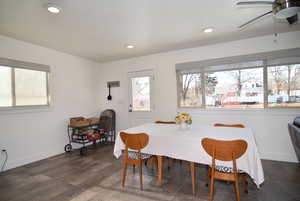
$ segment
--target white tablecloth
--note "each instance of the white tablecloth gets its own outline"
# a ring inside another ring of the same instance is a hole
[[[201,140],[206,137],[223,140],[227,140],[244,139],[248,144],[248,148],[245,154],[237,160],[237,168],[247,173],[258,187],[264,180],[264,173],[252,130],[249,128],[236,128],[222,127],[204,126],[192,124],[188,130],[180,130],[179,125],[158,124],[150,123],[124,130],[124,132],[131,133],[139,133],[143,132],[149,134],[149,143],[142,151],[143,153],[166,156],[177,159],[189,161],[204,164],[211,164],[211,157],[206,153],[201,144]],[[118,133],[116,140],[114,150],[114,155],[118,158],[121,156],[124,145]],[[232,162],[217,161],[215,165],[221,165],[229,167],[232,167]]]

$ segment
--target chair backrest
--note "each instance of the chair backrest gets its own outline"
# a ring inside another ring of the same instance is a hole
[[[100,116],[106,116],[112,118],[116,117],[115,116],[115,111],[111,109],[108,109],[104,110],[103,113],[102,111]]]
[[[126,147],[126,150],[128,150],[128,148],[134,150],[140,150],[147,146],[147,145],[149,141],[149,136],[147,134],[143,133],[129,134],[130,133],[121,132],[120,135],[121,138]]]
[[[106,131],[115,131],[115,111],[110,109],[106,109],[108,110],[104,110],[100,115],[99,121],[100,127],[104,129]]]
[[[217,123],[213,125],[216,127],[233,127],[244,128],[246,127],[242,124],[227,124]]]
[[[156,124],[176,124],[176,122],[172,121],[155,121]]]
[[[208,154],[214,159],[220,160],[223,161],[230,161],[235,160],[241,157],[246,151],[248,146],[246,141],[242,140],[225,141],[208,138],[204,138],[201,142],[203,147]]]

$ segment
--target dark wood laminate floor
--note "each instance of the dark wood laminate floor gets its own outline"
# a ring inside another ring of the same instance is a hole
[[[144,191],[139,191],[139,180],[138,173],[134,174],[131,168],[128,169],[128,174],[125,188],[121,188],[120,179],[121,161],[113,158],[113,147],[108,145],[104,146],[99,146],[96,148],[89,148],[88,156],[81,157],[77,151],[70,154],[63,154],[24,166],[10,170],[4,173],[0,174],[0,201],[110,201],[181,201],[208,200],[208,194],[209,190],[205,185],[205,179],[207,174],[205,166],[197,168],[197,194],[193,196],[191,190],[191,181],[188,163],[175,163],[170,171],[166,166],[164,169],[164,183],[161,187],[157,184],[156,171],[149,168],[144,167]],[[249,194],[241,193],[241,201],[300,201],[300,165],[293,163],[277,162],[264,160],[263,164],[265,176],[265,181],[260,190],[257,190],[254,184],[250,182],[249,189]],[[215,201],[226,201],[235,200],[234,188],[232,184],[228,184],[220,181],[216,183]]]

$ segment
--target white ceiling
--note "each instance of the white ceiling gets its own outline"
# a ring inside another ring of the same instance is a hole
[[[64,11],[57,15],[49,14],[44,7],[45,0],[0,0],[0,34],[54,49],[102,62],[172,50],[193,47],[208,44],[252,37],[269,34],[276,32],[286,32],[300,30],[299,23],[291,27],[286,23],[279,22],[275,24],[272,17],[266,18],[244,30],[237,29],[237,27],[250,19],[270,10],[270,6],[263,6],[243,8],[235,6],[236,0],[56,0]],[[216,30],[210,34],[203,34],[203,28],[212,26]],[[126,49],[124,44],[133,44],[137,47],[133,49]]]

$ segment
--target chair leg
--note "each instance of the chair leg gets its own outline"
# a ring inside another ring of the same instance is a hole
[[[212,174],[211,177],[210,190],[209,201],[213,201],[214,191],[214,178]]]
[[[133,174],[135,174],[135,164],[133,164]]]
[[[157,156],[158,164],[158,182],[161,186],[163,183],[163,161],[164,157],[162,156]]]
[[[237,201],[240,201],[240,194],[239,183],[238,176],[236,176],[236,179],[234,183],[235,183],[236,198]]]
[[[168,169],[170,169],[170,168],[173,164],[173,159],[169,158],[168,159]]]
[[[153,168],[158,169],[158,164],[157,157],[153,156],[151,160],[152,160],[151,164],[152,162],[152,169],[155,169]]]
[[[143,187],[142,174],[142,162],[140,162],[139,166],[140,180],[140,190],[143,191]]]
[[[248,175],[245,173],[243,173],[242,176],[244,183],[244,192],[247,193],[248,193]]]
[[[207,173],[208,171],[207,175],[206,186],[207,188],[209,186],[209,182],[211,175],[211,169],[208,165],[207,168]]]
[[[154,157],[151,157],[151,167],[153,171],[154,168]]]
[[[195,169],[195,163],[191,162],[190,163],[190,170],[191,168],[190,172],[191,170],[192,185],[192,192],[195,196],[195,187],[196,183],[195,185],[196,180]]]
[[[128,166],[126,162],[125,161],[123,167],[122,180],[122,185],[124,188],[125,182],[127,169],[127,165]]]

